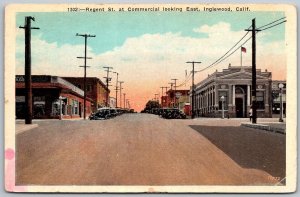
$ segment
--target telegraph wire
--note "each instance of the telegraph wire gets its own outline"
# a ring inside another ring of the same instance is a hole
[[[229,57],[233,54],[242,46],[249,41],[252,37],[252,36],[250,37],[242,44],[227,56],[226,56],[241,40],[245,38],[248,32],[235,44],[235,45],[222,56],[217,60],[213,63],[206,67],[200,70],[199,72],[201,72],[213,66],[217,65]],[[276,22],[277,22],[287,17],[282,17],[284,18],[281,18],[265,25],[264,25],[259,28],[265,27],[267,28],[259,29],[262,31],[276,26],[285,22],[287,22],[287,20],[285,20],[281,22],[277,23]],[[274,24],[274,25],[270,26],[271,24]],[[268,25],[269,26],[269,27],[267,27]],[[275,25],[274,22],[275,23],[276,23]],[[256,33],[258,33],[257,31]],[[248,28],[249,30],[249,27]]]
[[[236,44],[232,47],[222,56],[210,65],[209,66],[209,67],[215,64],[225,56],[237,45],[239,44],[237,43],[239,43],[246,37],[249,32],[249,30]],[[248,30],[250,27],[252,26],[248,27]]]
[[[211,67],[215,66],[219,64],[223,61],[225,60],[236,52],[242,46],[248,42],[252,37],[251,35],[246,41],[245,41],[237,48],[233,51],[232,50],[248,35],[249,31],[237,42],[223,55],[211,64],[208,66],[194,73],[205,71],[203,70],[205,70]],[[286,18],[287,17],[283,17],[281,18],[276,20],[262,26],[258,28],[258,29],[262,31],[272,28],[285,22],[287,22],[287,20],[282,21],[278,23],[275,22],[277,22]],[[187,84],[191,79],[191,71],[189,75],[189,76],[186,77],[185,81],[178,85],[177,87],[180,87]],[[248,27],[248,28],[249,29],[251,26]],[[275,25],[270,25],[273,24]],[[256,34],[258,33],[257,31]],[[229,52],[232,51],[231,53]],[[277,24],[274,24],[275,23]],[[266,28],[263,28],[264,27]],[[261,29],[262,28],[264,29]],[[228,54],[230,55],[227,55]]]
[[[266,30],[270,28],[274,27],[283,23],[287,22],[287,20],[285,20],[281,22],[276,24],[269,27],[267,27],[263,29],[258,29],[262,31],[265,30]]]
[[[285,19],[287,17],[283,17],[279,19],[269,23],[258,28],[256,29],[260,29],[267,26],[277,22],[278,21]]]

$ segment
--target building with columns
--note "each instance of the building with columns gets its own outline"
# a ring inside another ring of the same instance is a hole
[[[197,117],[222,117],[222,104],[221,97],[224,96],[224,107],[225,117],[236,118],[234,117],[241,118],[249,117],[249,112],[252,101],[252,97],[251,93],[252,89],[252,67],[230,66],[226,69],[224,69],[220,72],[216,71],[212,74],[202,81],[195,85],[195,101],[194,110]],[[261,69],[257,69],[256,73],[257,81],[256,93],[257,107],[257,113],[258,117],[272,117],[272,90],[271,92],[272,84],[272,73],[266,70],[262,73]]]

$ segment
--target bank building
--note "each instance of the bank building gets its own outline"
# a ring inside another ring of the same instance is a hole
[[[223,69],[220,73],[217,69],[213,74],[209,74],[207,78],[195,85],[195,100],[194,111],[197,117],[222,117],[222,104],[224,104],[224,109],[225,117],[232,118],[242,118],[249,117],[249,112],[252,101],[252,67],[244,66],[232,66],[229,63],[228,69]],[[272,117],[272,73],[267,71],[261,71],[261,69],[257,69],[256,74],[257,82],[256,86],[257,114],[258,117]]]

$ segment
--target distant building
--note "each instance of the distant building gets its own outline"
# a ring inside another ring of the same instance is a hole
[[[224,109],[226,117],[238,117],[242,118],[249,117],[249,113],[248,113],[252,103],[252,92],[251,94],[252,86],[252,67],[244,67],[238,66],[236,67],[229,65],[228,69],[224,69],[220,72],[216,71],[212,74],[202,81],[195,85],[195,99],[194,108],[196,116],[213,117],[221,117],[222,111],[222,104],[221,97],[224,96]],[[272,98],[271,94],[272,88],[272,73],[267,71],[263,72],[258,68],[256,72],[257,83],[256,87],[257,113],[258,117],[272,117]]]
[[[60,118],[60,109],[62,106],[62,112],[63,118],[78,118],[83,117],[83,112],[84,98],[83,90],[75,86],[69,82],[61,78],[61,77],[45,75],[32,75],[32,90],[33,112],[33,118]],[[24,118],[25,114],[25,84],[24,75],[16,75],[15,81],[16,83],[16,118]],[[87,97],[86,104],[86,112],[87,118],[91,111],[91,99]],[[63,97],[62,102],[60,102],[59,97]]]
[[[175,90],[171,90],[171,89],[166,92],[166,96],[162,96],[161,99],[162,108],[163,107],[167,107],[171,108],[175,107],[180,109],[181,110],[185,110],[183,109],[186,103],[189,103],[189,90],[178,90],[177,89],[175,93]]]
[[[92,103],[92,111],[96,111],[97,109],[101,107],[108,106],[109,102],[110,101],[106,99],[110,97],[109,96],[110,91],[106,86],[99,78],[93,77],[87,77],[86,80],[86,95],[93,100]],[[64,77],[62,78],[70,82],[83,90],[84,88],[84,78],[82,77]]]
[[[170,98],[169,100],[168,96],[162,96],[161,99],[161,107],[165,108],[169,107],[169,106],[170,100],[169,102]]]
[[[280,112],[280,91],[279,84],[283,84],[282,93],[283,112],[283,115],[287,114],[286,113],[286,81],[280,80],[275,80],[273,81],[272,82],[272,109],[273,117],[278,116],[279,116]]]

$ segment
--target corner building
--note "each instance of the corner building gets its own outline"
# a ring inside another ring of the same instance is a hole
[[[36,119],[41,119],[50,118],[56,119],[60,118],[60,109],[62,114],[62,118],[65,119],[82,118],[84,111],[84,92],[79,88],[58,76],[42,75],[32,75],[32,96],[33,118]],[[15,91],[16,113],[16,118],[25,118],[25,96],[26,92],[25,85],[25,75],[15,75]],[[87,117],[91,114],[91,108],[92,100],[87,96],[86,103],[86,113]],[[62,101],[61,103],[59,97],[63,97]]]
[[[249,112],[252,101],[252,67],[243,67],[239,66],[237,67],[229,65],[228,69],[225,69],[221,72],[216,71],[212,74],[202,81],[195,85],[195,101],[194,110],[197,117],[222,117],[222,104],[221,97],[224,96],[224,109],[225,117],[234,118],[244,118],[249,117]],[[262,73],[261,69],[257,69],[256,74],[257,79],[256,86],[257,113],[258,117],[272,117],[272,98],[271,94],[272,84],[272,73],[266,70]]]

